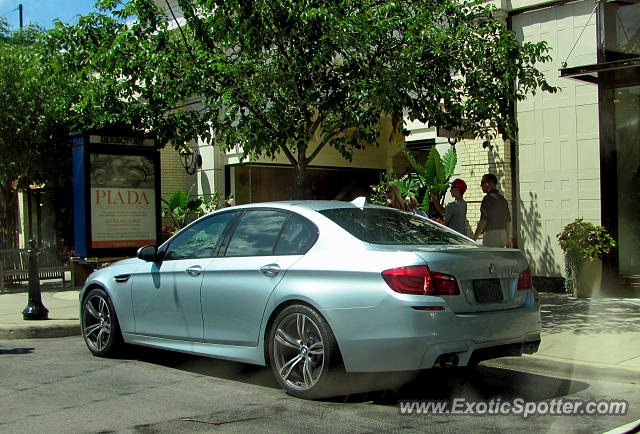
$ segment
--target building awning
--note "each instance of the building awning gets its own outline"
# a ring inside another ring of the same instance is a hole
[[[634,58],[621,60],[574,67],[568,67],[559,69],[559,76],[562,78],[569,78],[595,84],[601,84],[605,81],[608,83],[619,81],[626,81],[630,79],[640,80],[640,58]]]

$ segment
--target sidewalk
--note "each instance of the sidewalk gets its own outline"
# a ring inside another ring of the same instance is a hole
[[[540,293],[542,305],[542,342],[538,352],[533,355],[526,355],[521,358],[504,358],[483,363],[492,366],[526,368],[555,369],[570,374],[579,369],[594,370],[600,375],[606,376],[611,375],[640,381],[640,299],[623,298],[575,299],[564,294]],[[45,338],[80,335],[78,288],[54,286],[42,288],[42,301],[49,311],[49,320],[22,320],[22,310],[27,306],[28,296],[26,292],[0,294],[0,339]]]
[[[78,298],[79,288],[70,287],[52,286],[42,287],[42,303],[49,311],[48,320],[24,320],[22,312],[28,303],[27,287],[22,288],[22,292],[4,293],[0,294],[0,339],[19,339],[60,337],[80,335],[79,314],[79,302]]]
[[[484,362],[488,365],[500,367],[547,371],[552,370],[558,374],[569,377],[584,374],[603,379],[613,379],[640,382],[640,298],[608,298],[576,299],[565,294],[549,293],[540,293],[541,303],[542,329],[541,344],[537,353],[519,358],[505,358]]]

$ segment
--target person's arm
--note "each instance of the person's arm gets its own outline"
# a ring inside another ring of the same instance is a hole
[[[481,218],[478,223],[477,227],[474,234],[472,238],[473,240],[477,240],[478,236],[483,232],[486,226],[487,222],[487,220],[483,218]]]
[[[506,233],[506,248],[510,248],[512,247],[512,243],[511,234],[512,233],[511,228],[511,223],[509,220],[506,224],[506,229],[505,227]]]
[[[435,206],[437,210],[440,214],[444,214],[445,213],[445,209],[442,205],[434,195],[430,195],[430,199],[431,201]]]

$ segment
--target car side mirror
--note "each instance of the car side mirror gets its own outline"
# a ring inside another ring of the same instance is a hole
[[[157,247],[154,245],[146,245],[137,250],[137,256],[138,258],[148,262],[155,262],[159,260],[159,256],[157,252]]]

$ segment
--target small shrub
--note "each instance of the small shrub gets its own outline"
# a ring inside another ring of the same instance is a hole
[[[558,241],[564,253],[565,279],[565,289],[569,292],[574,292],[576,274],[585,262],[601,259],[615,247],[615,241],[603,226],[596,226],[579,218],[566,226],[560,234],[557,234]]]

